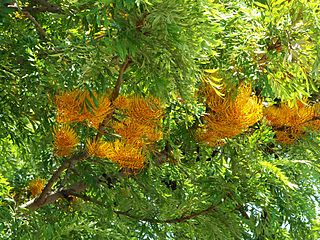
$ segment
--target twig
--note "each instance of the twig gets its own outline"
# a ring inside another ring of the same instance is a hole
[[[114,214],[122,215],[135,220],[140,221],[144,221],[152,223],[167,223],[172,224],[184,222],[188,221],[188,220],[196,218],[202,215],[205,215],[215,211],[217,211],[217,206],[222,203],[223,202],[216,204],[217,205],[212,204],[205,209],[189,214],[185,214],[180,217],[169,219],[162,219],[148,218],[140,216],[138,216],[130,214],[130,210],[125,211],[113,210]],[[72,195],[101,206],[107,206],[102,202],[100,201],[85,195],[77,193],[72,193],[71,191],[70,195]],[[249,215],[241,204],[237,204],[236,208],[232,211],[239,211],[243,217],[243,218],[248,219],[250,219]],[[232,198],[233,197],[227,196],[228,198]]]
[[[136,29],[138,32],[142,32],[142,29],[145,25],[145,23],[147,16],[150,14],[146,12],[142,15],[141,19],[139,19],[136,23]],[[145,35],[147,34],[146,32]]]

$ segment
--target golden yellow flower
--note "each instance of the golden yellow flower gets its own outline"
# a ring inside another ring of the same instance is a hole
[[[123,168],[126,168],[134,170],[139,170],[143,168],[144,166],[144,160],[145,162],[144,156],[142,153],[142,149],[133,145],[125,143],[121,141],[115,141],[113,147],[113,153],[109,157],[112,161],[118,164]]]
[[[94,106],[91,112],[89,111],[87,111],[87,119],[90,125],[98,130],[99,126],[106,117],[108,114],[112,113],[113,109],[112,108],[111,103],[108,97],[106,96],[102,96],[98,98],[98,105],[97,107],[93,105]]]
[[[57,121],[61,123],[77,122],[88,121],[89,125],[95,128],[98,128],[100,124],[106,116],[112,112],[111,103],[109,99],[106,95],[99,96],[94,92],[90,94],[88,91],[81,92],[78,90],[67,92],[56,96],[55,100],[57,108]],[[96,107],[95,101],[98,105]]]
[[[308,127],[312,129],[313,130],[319,131],[320,129],[320,120],[313,120],[315,121],[311,121],[311,122],[306,124],[306,127]]]
[[[144,168],[144,155],[142,154],[142,150],[139,146],[123,142],[118,140],[114,142],[106,142],[101,140],[97,141],[93,140],[88,140],[86,145],[86,149],[89,155],[94,156],[101,158],[107,158],[118,164],[123,168],[126,168],[134,170],[138,170]]]
[[[113,103],[113,104],[116,108],[120,110],[124,110],[128,108],[129,106],[129,99],[128,101],[127,97],[123,96],[118,96],[120,97],[116,98],[114,102]]]
[[[121,122],[115,124],[114,127],[115,131],[125,139],[127,140],[127,143],[141,146],[144,144],[149,144],[159,140],[162,138],[162,133],[157,126],[148,125],[144,124],[141,124],[133,119],[129,118]]]
[[[295,127],[300,126],[306,122],[310,120],[316,115],[313,107],[299,104],[298,106],[290,107],[286,104],[282,104],[279,106],[274,106],[268,107],[264,109],[264,114],[270,125],[274,127],[286,126],[289,127]]]
[[[316,103],[315,103],[313,107],[314,107],[315,112],[319,117],[320,113],[320,103],[318,102]]]
[[[276,137],[277,141],[282,143],[285,144],[292,144],[300,138],[304,133],[304,131],[300,129],[294,128],[289,128],[285,130],[282,130],[276,131]]]
[[[46,182],[44,179],[35,179],[33,180],[29,183],[28,188],[32,195],[34,197],[38,196],[42,191]]]
[[[128,106],[125,110],[125,112],[128,116],[129,117],[141,123],[146,124],[151,124],[153,125],[155,121],[156,122],[160,121],[163,117],[163,109],[161,106],[160,100],[154,97],[153,97],[144,98],[139,96],[134,96],[129,98],[128,99]]]
[[[276,133],[276,137],[279,142],[286,144],[292,144],[302,136],[303,136],[305,132],[304,129],[307,128],[317,129],[318,122],[312,120],[317,116],[314,106],[309,106],[300,102],[298,102],[297,106],[291,107],[283,103],[279,106],[272,106],[264,109],[264,114],[269,123],[274,129]]]
[[[199,129],[197,132],[197,139],[200,141],[205,143],[209,146],[213,147],[217,146],[221,146],[225,144],[225,142],[223,138],[226,138],[223,136],[217,136],[217,134],[215,130],[213,130],[207,129],[206,127],[202,129]]]
[[[114,153],[113,148],[113,144],[109,142],[106,142],[102,140],[95,141],[97,140],[88,140],[86,143],[86,151],[87,151],[89,155],[98,157],[99,158],[108,158]]]
[[[239,134],[244,130],[258,121],[262,118],[262,105],[256,96],[251,96],[251,87],[242,85],[239,88],[237,96],[233,99],[230,93],[226,93],[224,98],[220,97],[212,87],[207,83],[203,92],[205,93],[207,106],[209,111],[207,115],[203,118],[205,123],[205,127],[199,130],[197,135],[198,139],[212,146],[222,145],[224,143],[223,138],[231,138]],[[225,93],[225,90],[221,91]]]
[[[66,92],[55,96],[55,101],[57,108],[57,122],[62,123],[67,123],[77,121],[79,121],[79,117],[81,108],[81,105],[79,99],[80,95],[80,91],[76,90],[68,92]]]
[[[138,147],[142,147],[147,144],[150,144],[161,139],[162,137],[162,133],[160,123],[163,117],[163,109],[159,99],[152,97],[144,98],[139,96],[135,96],[127,97],[122,96],[117,98],[113,104],[114,104],[116,108],[123,112],[126,117],[122,121],[114,123],[113,127],[116,133],[122,137],[122,141],[127,144],[132,145]]]
[[[79,142],[78,138],[74,130],[68,126],[66,125],[62,125],[62,126],[58,128],[54,128],[54,140],[55,154],[58,156],[64,157],[69,155],[73,151],[75,147]]]

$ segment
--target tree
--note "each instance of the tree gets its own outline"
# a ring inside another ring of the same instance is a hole
[[[78,239],[317,239],[319,235],[319,129],[320,125],[319,86],[320,33],[318,1],[235,0],[231,1],[139,0],[134,1],[106,0],[49,1],[45,0],[13,1],[7,0],[1,2],[0,15],[1,62],[0,73],[0,150],[1,161],[0,180],[0,239],[50,239],[55,238]]]

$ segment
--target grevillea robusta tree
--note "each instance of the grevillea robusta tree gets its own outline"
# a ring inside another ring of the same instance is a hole
[[[0,239],[253,239],[318,239],[320,226],[319,213],[320,105],[319,101],[320,21],[320,6],[318,0],[262,0],[256,1],[234,0],[230,1],[218,0],[134,0],[33,0],[23,1],[3,0],[0,6]]]

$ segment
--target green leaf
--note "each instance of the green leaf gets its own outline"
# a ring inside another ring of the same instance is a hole
[[[260,161],[262,162],[259,162],[261,166],[270,171],[281,181],[288,187],[292,189],[293,190],[295,190],[299,187],[295,184],[291,183],[285,174],[276,166],[269,162],[265,161]]]
[[[268,9],[268,6],[259,2],[260,1],[254,1],[254,5],[258,5],[256,6],[266,9]]]

